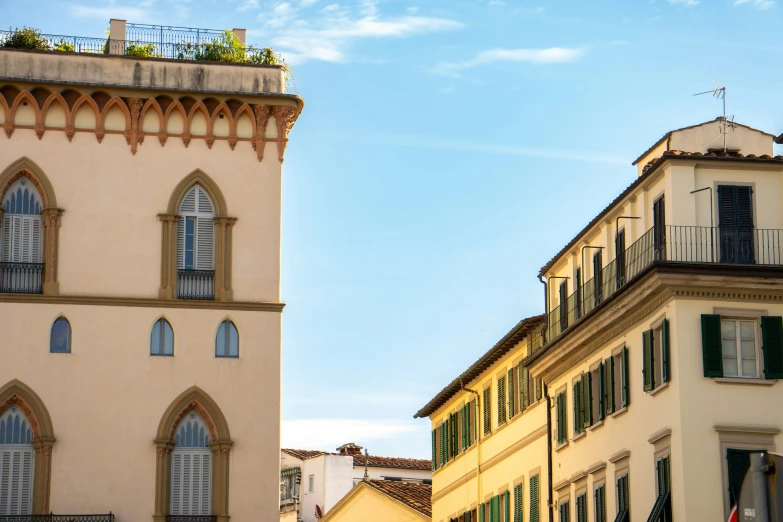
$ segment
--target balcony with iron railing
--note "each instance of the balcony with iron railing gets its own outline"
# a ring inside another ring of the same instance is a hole
[[[114,522],[115,517],[113,513],[103,514],[86,514],[64,515],[50,513],[48,514],[10,515],[0,514],[0,522]]]
[[[0,293],[29,294],[42,294],[42,289],[44,267],[44,263],[0,262]]]
[[[218,516],[214,515],[169,515],[165,518],[167,522],[216,522]]]
[[[729,229],[714,227],[688,226],[665,226],[663,234],[656,235],[656,228],[651,228],[594,276],[579,287],[562,303],[548,312],[544,345],[552,342],[627,285],[653,264],[665,264],[669,263],[770,266],[783,266],[783,230],[773,229]]]
[[[205,300],[214,300],[214,292],[215,270],[203,270],[179,269],[177,272],[177,299]]]

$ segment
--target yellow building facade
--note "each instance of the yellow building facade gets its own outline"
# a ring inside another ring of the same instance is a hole
[[[3,334],[0,373],[0,516],[55,513],[102,515],[94,520],[216,521],[271,520],[278,518],[281,304],[280,297],[280,210],[282,163],[289,132],[302,108],[302,99],[284,92],[282,68],[93,54],[24,51],[0,49],[0,258],[0,324]]]
[[[503,340],[416,414],[432,420],[439,469],[433,473],[433,520],[603,522],[607,520],[722,520],[728,516],[751,451],[780,449],[783,418],[774,406],[783,396],[778,379],[783,378],[783,268],[783,218],[779,201],[783,193],[783,157],[773,157],[773,135],[719,120],[669,132],[638,159],[638,178],[543,267],[539,275],[546,288],[546,315],[525,320],[539,324],[514,345]],[[490,411],[490,427],[477,426],[477,440],[463,452],[461,438],[455,451],[449,439],[463,427],[451,417],[475,391],[480,395],[479,410]],[[513,404],[525,400],[525,384],[529,404],[523,411]],[[540,387],[542,399],[536,403],[536,387]]]
[[[431,522],[431,485],[419,484],[373,479],[366,479],[361,481],[330,510],[320,520],[327,522]]]

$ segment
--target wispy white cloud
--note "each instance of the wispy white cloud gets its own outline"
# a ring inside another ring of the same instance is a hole
[[[281,447],[329,450],[348,442],[366,443],[377,440],[392,439],[406,435],[421,429],[421,424],[414,421],[349,419],[341,418],[332,419],[327,418],[283,420],[281,428]]]
[[[147,0],[136,3],[131,6],[117,4],[115,1],[111,0],[101,7],[97,7],[82,5],[74,5],[70,7],[71,15],[77,18],[95,18],[107,20],[107,19],[116,18],[131,20],[138,22],[148,22],[153,18],[152,13],[152,0]]]
[[[678,5],[688,7],[692,7],[698,5],[700,2],[700,0],[668,0],[668,3],[674,5]]]
[[[776,5],[776,0],[736,0],[733,4],[734,6],[738,6],[746,4],[752,5],[760,10],[765,10],[770,9]]]
[[[238,6],[236,10],[240,12],[256,9],[259,7],[259,0],[244,0],[243,3]]]
[[[414,15],[418,13],[419,9],[420,8],[413,6],[411,6],[405,9],[408,14]]]
[[[453,62],[440,62],[433,68],[431,72],[438,75],[455,78],[462,78],[461,71],[497,62],[516,62],[536,64],[564,63],[579,60],[587,51],[583,48],[572,48],[554,47],[540,49],[527,48],[515,49],[493,49],[479,52],[474,58],[468,60]]]
[[[505,6],[506,4],[506,2],[502,0],[488,0],[490,1],[486,4],[489,6]]]

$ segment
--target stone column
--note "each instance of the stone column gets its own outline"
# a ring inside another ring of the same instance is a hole
[[[213,454],[213,495],[212,499],[213,509],[213,514],[217,515],[217,522],[228,522],[230,517],[229,514],[229,469],[231,441],[220,441],[209,444]]]
[[[216,273],[215,282],[216,288],[215,299],[218,301],[229,301],[233,300],[232,280],[232,228],[238,218],[219,217],[214,219],[216,227]]]
[[[32,443],[35,452],[34,461],[33,503],[32,514],[45,514],[49,513],[49,500],[51,469],[51,451],[56,438],[36,438]]]
[[[43,258],[44,264],[44,271],[42,289],[44,295],[58,295],[59,291],[58,274],[57,265],[58,261],[59,231],[63,209],[55,208],[46,208],[41,212],[43,224],[44,244]]]
[[[166,518],[170,511],[170,506],[171,454],[174,448],[174,442],[168,439],[155,439],[156,453],[156,473],[154,514],[153,519],[156,522],[165,522]]]
[[[234,28],[233,31],[241,45],[245,46],[246,44],[246,29],[240,28]]]
[[[175,299],[176,277],[176,259],[177,229],[176,224],[180,216],[173,214],[159,214],[158,217],[162,224],[161,259],[161,286],[159,290],[159,297],[162,299]]]
[[[110,33],[107,48],[107,54],[116,55],[125,55],[126,31],[126,20],[112,19],[110,21]]]

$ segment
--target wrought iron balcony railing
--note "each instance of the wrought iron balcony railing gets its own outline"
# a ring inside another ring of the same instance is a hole
[[[730,229],[715,227],[683,226],[665,226],[663,233],[656,234],[655,228],[650,229],[593,277],[578,288],[560,305],[549,311],[546,327],[545,345],[556,339],[565,331],[631,281],[645,269],[654,263],[683,263],[741,265],[783,266],[783,230],[771,229]]]
[[[88,514],[62,515],[50,513],[48,514],[12,515],[0,515],[0,522],[114,522],[114,514],[110,513],[106,514]]]
[[[214,280],[215,270],[194,270],[178,269],[177,288],[177,297],[180,299],[205,300],[214,300]]]
[[[218,516],[214,515],[169,515],[165,518],[167,522],[216,522]]]
[[[35,294],[42,294],[42,288],[44,265],[43,263],[30,263],[0,262],[0,293]]]

